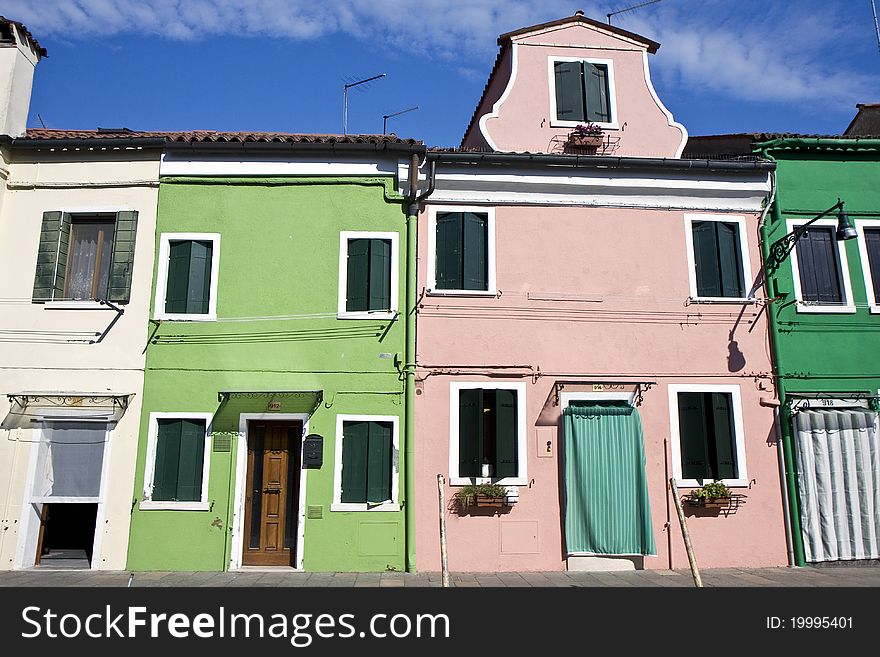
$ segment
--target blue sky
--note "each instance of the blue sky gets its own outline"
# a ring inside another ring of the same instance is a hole
[[[583,10],[601,21],[607,12],[636,4],[642,0],[604,2],[535,0],[0,0],[0,14],[25,23],[50,54],[37,68],[29,125],[61,128],[126,127],[145,130],[212,129],[334,133],[342,130],[342,87],[345,82],[386,72],[386,77],[350,93],[349,132],[382,132],[382,115],[417,105],[420,109],[389,121],[389,130],[441,146],[457,146],[495,59],[497,34]],[[666,0],[614,18],[615,24],[659,41],[663,46],[650,60],[657,94],[692,135],[756,130],[839,134],[855,114],[855,102],[880,102],[880,59],[869,0]]]

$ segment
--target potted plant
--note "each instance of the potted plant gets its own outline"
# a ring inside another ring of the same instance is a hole
[[[693,506],[698,506],[706,508],[724,508],[729,506],[732,493],[731,489],[722,482],[711,482],[691,491],[688,501]]]
[[[568,136],[568,144],[572,146],[597,148],[602,144],[604,132],[601,127],[589,121],[588,123],[575,126]]]
[[[483,483],[462,486],[454,496],[462,508],[471,506],[482,507],[494,507],[498,508],[505,505],[506,487],[498,484]]]

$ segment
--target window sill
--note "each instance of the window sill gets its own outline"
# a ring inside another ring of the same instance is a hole
[[[856,314],[856,307],[849,305],[818,305],[806,304],[800,301],[798,301],[796,305],[797,312],[802,313],[811,313],[846,314]]]
[[[722,483],[731,488],[748,488],[749,486],[750,480],[743,478],[736,479],[730,479],[714,480],[715,481]],[[698,480],[692,479],[682,479],[676,478],[676,485],[680,488],[691,488],[695,489],[704,486]],[[703,482],[708,483],[713,480],[708,480],[708,479]]]
[[[359,311],[355,312],[339,312],[337,315],[337,319],[344,320],[395,320],[399,314],[395,311]]]
[[[45,310],[105,310],[111,308],[106,304],[92,300],[66,300],[62,301],[47,301],[42,304]]]
[[[163,321],[180,321],[203,322],[209,322],[216,321],[217,318],[215,314],[209,314],[205,315],[197,314],[176,314],[160,313],[154,315],[153,319]]]
[[[449,486],[461,486],[482,484],[486,483],[495,484],[503,486],[528,486],[527,477],[510,477],[498,479],[487,477],[466,477],[450,476],[449,481]]]
[[[869,313],[872,314],[880,314],[880,305],[870,304],[869,307]]]
[[[551,119],[550,123],[550,127],[557,128],[571,128],[588,123],[588,121],[570,121],[555,119],[556,120]],[[604,130],[620,130],[620,125],[616,122],[602,123],[604,122],[591,122]]]
[[[371,505],[359,503],[347,503],[335,502],[331,504],[330,511],[333,512],[400,512],[400,507],[398,502],[389,501],[375,505]]]
[[[164,510],[187,511],[210,511],[210,505],[206,502],[186,502],[160,501],[142,500],[139,504],[139,510]]]
[[[687,300],[691,304],[731,304],[736,305],[753,304],[757,304],[757,299],[753,297],[748,298],[738,297],[696,297],[692,296]]]
[[[429,296],[471,297],[499,297],[497,290],[449,290],[427,289],[425,293]]]

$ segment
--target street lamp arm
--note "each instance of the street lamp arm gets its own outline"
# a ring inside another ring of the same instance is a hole
[[[772,243],[770,247],[770,259],[769,266],[773,269],[777,269],[793,249],[798,241],[807,231],[808,227],[836,210],[839,210],[837,240],[849,239],[855,236],[854,232],[843,210],[844,203],[839,197],[837,203]],[[853,231],[851,235],[849,231]]]

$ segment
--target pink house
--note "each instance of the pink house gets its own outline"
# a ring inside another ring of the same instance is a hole
[[[774,418],[776,398],[770,361],[757,229],[773,166],[766,162],[680,160],[687,134],[658,99],[648,76],[648,57],[659,43],[578,15],[502,35],[496,63],[460,149],[428,153],[436,169],[435,186],[419,219],[415,473],[418,570],[440,569],[437,474],[445,478],[447,540],[450,570],[485,571],[688,567],[668,480],[675,477],[682,495],[712,480],[724,481],[735,493],[722,509],[685,505],[691,537],[700,567],[785,565],[786,539]],[[457,503],[455,495],[469,485],[490,482],[505,486],[504,506],[490,508]],[[585,145],[568,136],[574,126],[590,122],[602,128],[598,145]]]

